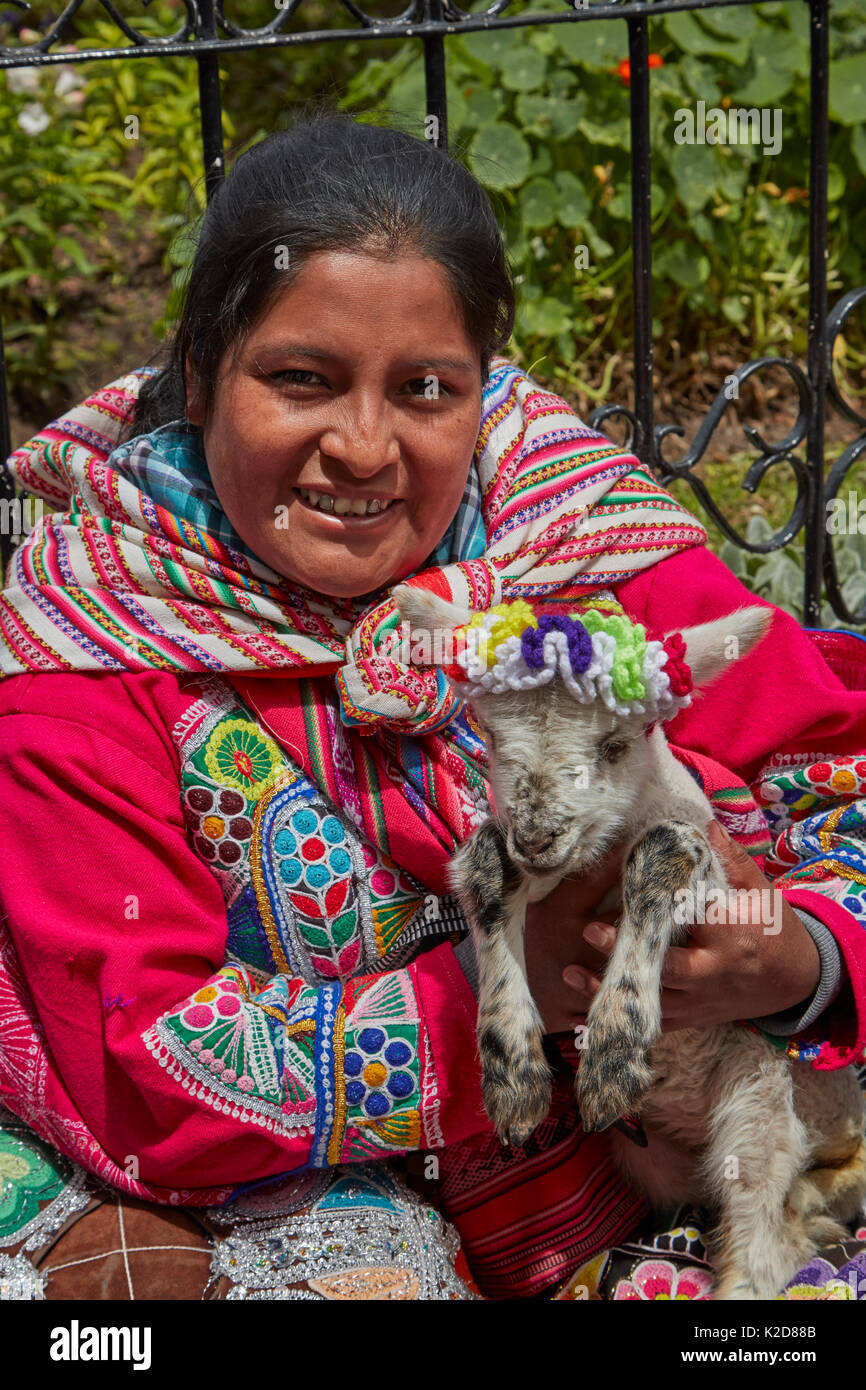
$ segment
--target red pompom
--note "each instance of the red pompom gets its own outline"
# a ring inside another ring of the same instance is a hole
[[[672,694],[676,696],[685,696],[693,690],[693,682],[690,668],[685,660],[686,646],[681,633],[675,632],[665,637],[662,644],[668,658],[664,669],[669,677]]]

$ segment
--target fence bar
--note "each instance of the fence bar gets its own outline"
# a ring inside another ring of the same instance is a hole
[[[438,120],[437,137],[433,142],[440,148],[448,149],[446,78],[444,40],[443,35],[432,35],[423,38],[426,93],[426,113],[428,117],[433,116]],[[442,19],[442,7],[441,0],[426,0],[426,19],[436,23]]]
[[[632,449],[646,466],[653,467],[653,373],[651,247],[651,176],[649,106],[648,26],[645,18],[628,19],[629,46],[632,179],[633,292],[634,300],[634,409],[636,425]]]
[[[197,57],[199,84],[201,129],[204,161],[206,197],[210,200],[225,176],[225,166],[222,127],[221,100],[218,53],[208,52]],[[200,37],[205,40],[218,38],[213,0],[199,0],[199,9],[201,20]]]
[[[809,297],[808,346],[807,373],[813,389],[812,409],[807,437],[807,461],[811,484],[805,523],[805,551],[804,626],[821,626],[821,599],[825,537],[824,484],[824,437],[828,367],[826,341],[827,300],[827,206],[829,31],[828,0],[809,0],[811,42]]]

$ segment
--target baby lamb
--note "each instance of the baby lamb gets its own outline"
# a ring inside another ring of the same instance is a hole
[[[471,928],[479,962],[478,1036],[485,1107],[503,1143],[521,1144],[549,1110],[552,1078],[543,1047],[543,1025],[527,984],[523,940],[526,906],[545,897],[564,877],[585,874],[615,845],[627,846],[622,882],[599,907],[621,913],[615,945],[589,1014],[575,1089],[585,1130],[604,1130],[626,1115],[639,1117],[647,1142],[643,1148],[615,1128],[608,1135],[618,1166],[657,1209],[688,1200],[713,1211],[717,1224],[710,1239],[718,1300],[772,1299],[819,1247],[847,1235],[840,1223],[855,1217],[866,1196],[863,1096],[852,1068],[820,1072],[796,1062],[741,1023],[661,1033],[661,976],[667,948],[688,937],[680,893],[690,889],[692,903],[729,884],[703,829],[714,816],[709,801],[669,748],[661,725],[691,700],[690,689],[712,680],[763,637],[772,610],[753,607],[651,642],[610,594],[593,595],[568,616],[535,613],[522,599],[473,615],[420,588],[404,584],[393,592],[399,613],[414,633],[448,634],[456,660],[445,672],[485,733],[496,814],[478,828],[451,861],[451,880]]]

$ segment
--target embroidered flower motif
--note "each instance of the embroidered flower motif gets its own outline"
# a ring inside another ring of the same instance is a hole
[[[357,1036],[352,1047],[347,1049],[344,1059],[345,1093],[348,1105],[360,1107],[369,1118],[378,1120],[389,1114],[395,1104],[405,1103],[417,1091],[417,1065],[411,1066],[417,1054],[411,1043],[404,1037],[390,1037],[383,1028],[366,1026]]]
[[[307,805],[293,810],[290,802],[287,816],[279,822],[271,841],[276,873],[285,886],[304,943],[310,954],[310,964],[323,979],[348,978],[358,966],[362,946],[357,886],[345,827],[336,816]]]
[[[215,782],[229,785],[243,792],[251,800],[257,799],[263,792],[283,761],[279,748],[274,740],[263,734],[254,723],[246,719],[237,718],[221,721],[209,740],[205,752],[205,763]]]
[[[713,1286],[712,1276],[708,1271],[694,1267],[678,1268],[671,1262],[660,1260],[644,1260],[633,1269],[630,1279],[623,1279],[618,1282],[614,1294],[614,1301],[635,1301],[682,1300],[697,1301],[708,1300]]]
[[[18,1231],[38,1214],[41,1205],[58,1196],[64,1187],[63,1173],[49,1161],[47,1154],[35,1138],[24,1140],[12,1133],[0,1130],[0,1238],[4,1238]]]
[[[245,796],[230,788],[211,788],[201,785],[192,785],[185,791],[183,801],[183,814],[192,834],[195,847],[205,860],[231,866],[239,863],[243,855],[243,848],[252,837],[253,821],[246,813],[247,803]]]
[[[860,1292],[866,1292],[866,1254],[860,1252],[840,1268],[836,1268],[825,1258],[817,1256],[802,1268],[779,1296],[781,1300],[802,1301],[808,1300],[825,1301],[857,1301]]]

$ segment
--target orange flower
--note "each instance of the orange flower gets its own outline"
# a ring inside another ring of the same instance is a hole
[[[631,72],[629,59],[623,59],[619,64],[616,71],[625,85],[630,85]],[[664,60],[660,54],[651,52],[648,56],[648,68],[658,68],[664,65]]]

